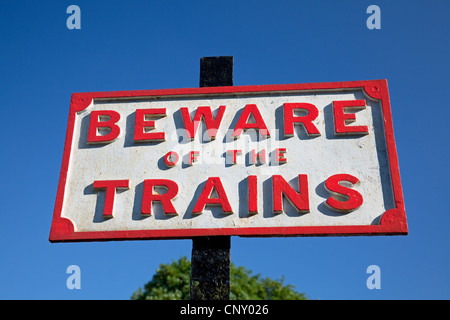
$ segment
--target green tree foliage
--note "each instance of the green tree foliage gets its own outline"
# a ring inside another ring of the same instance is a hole
[[[231,287],[230,298],[233,300],[304,300],[308,298],[302,293],[296,292],[293,285],[284,285],[284,277],[280,280],[275,280],[268,278],[263,278],[259,274],[253,275],[251,271],[242,266],[237,267],[231,262]],[[144,285],[144,289],[140,288],[132,295],[131,299],[138,300],[185,300],[189,299],[190,276],[190,269],[191,263],[185,256],[174,262],[173,260],[171,264],[161,264],[157,270],[151,281]]]
[[[185,257],[183,257],[177,261],[174,261],[170,264],[161,264],[157,270],[151,281],[144,285],[144,291],[140,288],[132,295],[131,299],[138,300],[185,300],[189,299],[190,283],[190,270],[191,262]]]

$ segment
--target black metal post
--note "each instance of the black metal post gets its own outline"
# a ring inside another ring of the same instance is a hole
[[[198,237],[192,238],[193,242],[191,262],[190,297],[191,300],[229,300],[230,294],[230,250],[231,236],[215,236],[213,237]],[[203,57],[200,61],[200,87],[233,86],[233,56],[221,56],[219,57]]]

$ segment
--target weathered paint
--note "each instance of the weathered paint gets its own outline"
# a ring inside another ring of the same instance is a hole
[[[50,237],[50,241],[79,241],[125,239],[186,238],[197,236],[226,235],[252,236],[406,234],[407,228],[386,80],[332,83],[221,87],[111,92],[75,93],[72,97],[62,166]],[[113,193],[102,191],[94,181],[121,181]],[[162,204],[148,204],[149,200],[163,200]],[[99,133],[97,129],[99,125],[107,128]]]

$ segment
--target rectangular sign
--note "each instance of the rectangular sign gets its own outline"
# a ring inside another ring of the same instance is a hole
[[[72,94],[62,166],[50,236],[51,242],[107,240],[180,238],[221,235],[265,236],[388,235],[408,233],[386,80],[329,83],[247,86],[84,93]]]

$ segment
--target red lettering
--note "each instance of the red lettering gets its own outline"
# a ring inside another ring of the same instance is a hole
[[[309,200],[308,179],[306,174],[298,174],[299,192],[293,189],[289,184],[283,177],[279,175],[275,175],[272,177],[273,191],[273,209],[274,213],[278,214],[283,212],[283,195],[288,199],[291,205],[295,207],[298,213],[306,213],[310,212],[309,204]]]
[[[333,101],[334,119],[335,131],[336,135],[361,134],[368,134],[368,126],[349,126],[348,124],[355,122],[356,118],[355,113],[346,113],[344,109],[351,109],[356,111],[361,110],[366,108],[366,104],[365,100],[350,100],[346,101]]]
[[[176,164],[179,160],[179,154],[174,151],[170,151],[164,156],[164,160],[165,164],[169,167],[172,167],[176,165]]]
[[[129,180],[98,180],[93,182],[93,186],[94,190],[105,190],[105,201],[103,213],[103,218],[112,218],[113,216],[115,200],[116,189],[129,189]]]
[[[206,205],[221,206],[224,214],[232,214],[233,212],[227,196],[221,181],[219,177],[209,177],[197,201],[193,210],[192,214],[195,215],[201,214],[204,209]],[[217,198],[211,198],[212,190],[216,190],[217,194]]]
[[[163,210],[166,215],[176,215],[177,212],[171,201],[178,193],[179,188],[177,184],[173,181],[164,179],[145,179],[144,182],[144,186],[142,203],[141,212],[142,215],[147,216],[151,215],[152,211],[152,203],[155,201],[161,202]],[[163,188],[167,190],[164,194],[155,193],[155,188]]]
[[[119,136],[120,132],[120,127],[116,124],[120,119],[120,115],[118,112],[111,110],[103,110],[99,111],[92,111],[90,115],[90,119],[88,135],[87,144],[108,143],[113,141]],[[106,129],[105,128],[109,129],[109,133],[102,135],[98,135],[100,128]]]
[[[350,183],[354,186],[359,184],[360,181],[355,177],[351,175],[347,174],[337,174],[328,178],[325,183],[325,188],[333,195],[327,199],[326,204],[329,208],[340,212],[347,213],[352,211],[360,207],[363,203],[363,198],[361,194],[357,191],[353,189],[344,186],[339,183],[346,181]]]
[[[193,162],[197,161],[197,159],[199,155],[200,152],[198,151],[190,151],[189,154],[189,160],[188,158],[189,163],[187,164],[192,165],[193,165]]]
[[[257,176],[251,175],[253,176],[248,176],[248,210],[249,215],[253,215],[258,213],[258,197],[257,180]]]
[[[252,149],[251,159],[251,164],[256,164],[258,159],[261,164],[267,163],[266,162],[266,150],[264,149],[257,153],[255,149]]]
[[[285,148],[277,148],[275,151],[275,162],[278,164],[282,164],[287,163],[287,159],[285,158],[285,154],[287,151],[287,149]]]
[[[319,112],[316,106],[312,104],[306,103],[284,103],[284,134],[286,137],[290,137],[294,135],[294,124],[297,123],[301,124],[304,128],[309,136],[319,136],[320,132],[314,124],[313,121],[319,116]],[[294,110],[305,110],[308,112],[307,115],[301,116],[294,116]]]
[[[148,132],[148,130],[155,129],[155,121],[151,120],[146,120],[146,118],[166,117],[166,108],[156,108],[154,109],[137,109],[135,115],[136,116],[135,123],[134,141],[139,142],[165,141],[165,132]]]
[[[261,135],[265,138],[271,136],[264,121],[258,108],[255,104],[247,104],[244,109],[233,131],[232,135],[236,140],[240,136],[243,130],[252,129],[258,129]],[[250,115],[252,115],[255,121],[254,123],[248,123]]]
[[[216,118],[213,118],[210,106],[199,106],[195,114],[192,122],[188,108],[180,108],[184,123],[187,133],[187,137],[191,140],[193,140],[198,128],[200,121],[203,119],[206,125],[208,134],[211,139],[214,140],[216,136],[222,119],[226,108],[226,106],[220,106]]]
[[[231,163],[229,163],[227,160],[227,164],[235,164],[237,163],[237,155],[238,155],[242,154],[242,150],[227,150],[227,154],[230,154],[232,156],[232,160]]]
[[[324,202],[329,209],[344,213],[348,213],[357,209],[363,204],[363,196],[352,187],[359,185],[360,181],[355,177],[349,174],[336,174],[329,177],[325,182],[325,189],[332,195]],[[283,199],[288,200],[290,204],[300,214],[310,212],[308,177],[306,174],[298,174],[298,191],[293,187],[280,175],[272,175],[272,195],[264,195],[273,198],[273,214],[279,214],[285,211],[283,207]],[[177,183],[171,180],[161,179],[146,179],[143,183],[143,190],[141,212],[143,216],[152,216],[152,206],[154,202],[160,202],[165,215],[178,215],[177,211],[172,203],[179,191],[179,187]],[[220,177],[209,177],[205,183],[192,211],[192,215],[200,215],[206,206],[221,206],[223,214],[234,214]],[[115,196],[118,189],[129,189],[130,180],[98,180],[93,183],[94,191],[105,190],[105,199],[103,213],[105,219],[112,218],[114,214]],[[241,201],[248,200],[248,216],[259,214],[258,203],[258,178],[255,174],[247,177],[247,193]],[[157,189],[166,189],[162,192]],[[175,159],[170,162],[175,163]]]

